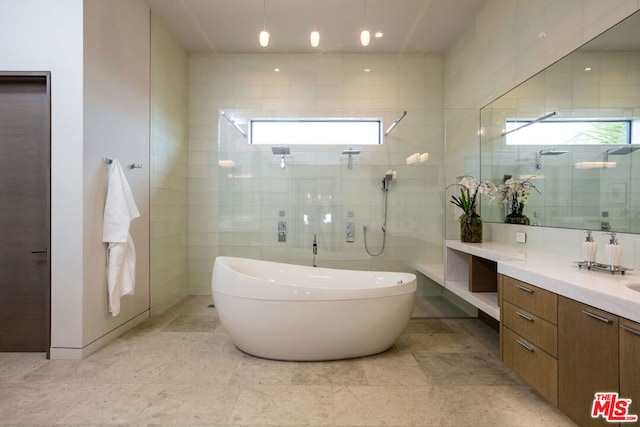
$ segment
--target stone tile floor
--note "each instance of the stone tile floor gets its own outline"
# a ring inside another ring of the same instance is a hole
[[[310,363],[280,362],[254,358],[237,350],[220,324],[215,309],[207,308],[211,297],[188,297],[172,309],[141,324],[101,350],[80,361],[44,359],[42,354],[0,353],[0,426],[183,426],[268,425],[291,426],[324,425],[357,426],[568,426],[574,424],[536,394],[498,360],[498,333],[474,319],[413,319],[399,341],[387,352],[375,356],[343,361]]]

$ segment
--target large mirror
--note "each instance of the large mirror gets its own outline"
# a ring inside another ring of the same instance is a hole
[[[640,13],[639,11],[567,56],[481,109],[481,178],[499,185],[505,182],[514,186],[523,181],[530,194],[519,206],[525,218],[521,223],[542,226],[640,233]],[[483,197],[481,211],[483,220],[493,222],[512,222],[511,201],[508,197],[502,206]]]

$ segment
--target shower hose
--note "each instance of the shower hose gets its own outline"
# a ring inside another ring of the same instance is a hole
[[[382,247],[378,253],[372,253],[369,249],[367,245],[367,241],[366,237],[367,227],[366,225],[363,226],[364,240],[365,249],[367,253],[371,256],[379,256],[384,252],[386,240],[386,229],[387,207],[387,194],[388,190],[385,188],[383,188],[383,223],[382,227],[383,237]]]

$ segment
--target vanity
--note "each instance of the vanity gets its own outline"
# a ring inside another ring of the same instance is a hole
[[[617,392],[620,398],[631,399],[629,414],[640,415],[640,272],[631,271],[624,275],[579,269],[572,258],[528,250],[498,243],[469,244],[448,239],[446,243],[447,253],[445,287],[500,322],[500,352],[502,361],[542,396],[566,414],[580,426],[612,425],[602,417],[592,418],[591,413],[595,392]]]

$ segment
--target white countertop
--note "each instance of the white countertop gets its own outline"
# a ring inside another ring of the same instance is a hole
[[[573,258],[540,252],[520,249],[512,246],[491,242],[476,244],[462,243],[458,241],[448,240],[446,247],[496,261],[498,272],[539,287],[631,320],[640,323],[640,292],[629,289],[626,285],[637,284],[640,291],[640,271],[627,271],[624,275],[578,268]]]

